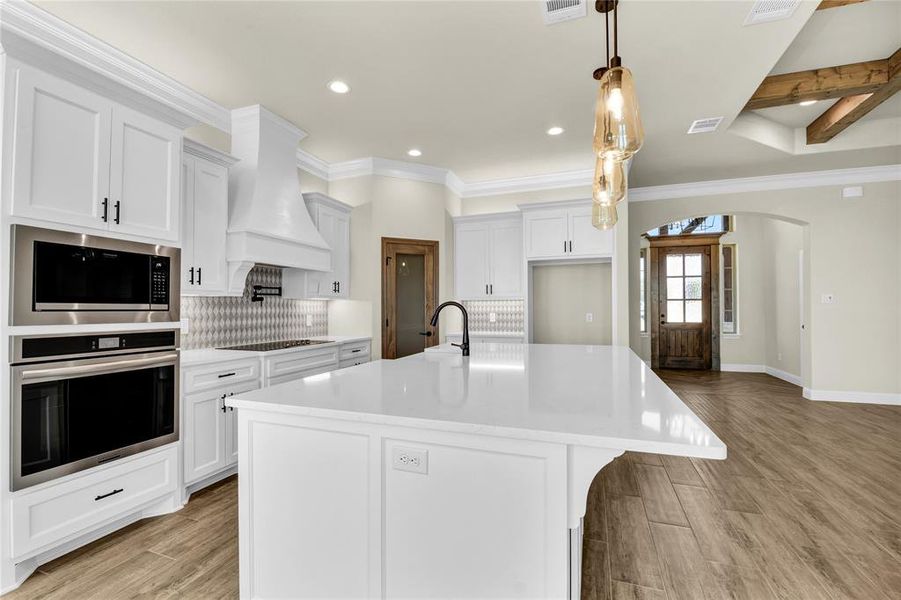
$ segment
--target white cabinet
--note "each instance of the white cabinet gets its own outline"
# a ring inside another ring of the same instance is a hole
[[[15,108],[7,111],[7,127],[15,132],[11,211],[13,215],[68,225],[175,242],[179,239],[179,191],[181,140],[180,130],[43,72],[24,66],[14,66],[7,81],[15,85]]]
[[[306,193],[304,199],[313,222],[331,250],[331,271],[325,272],[288,269],[283,270],[283,296],[294,298],[336,299],[337,298],[350,298],[350,215],[352,208],[334,199],[319,193]]]
[[[182,200],[183,222],[182,269],[182,295],[225,294],[227,287],[226,237],[228,224],[228,168],[236,162],[234,158],[186,139],[182,161]]]
[[[551,207],[534,208],[530,207],[523,208],[523,216],[526,260],[554,259],[580,257],[610,257],[613,252],[613,230],[602,231],[593,227],[591,220],[591,203],[580,204],[559,208]]]
[[[287,382],[313,375],[329,372],[338,368],[340,346],[313,347],[265,356],[263,368],[264,385],[269,386]]]
[[[184,453],[184,482],[191,483],[212,475],[234,464],[237,459],[235,411],[225,405],[225,399],[230,396],[260,388],[259,359],[253,358],[187,368],[183,390],[184,431],[183,439]]]
[[[462,299],[499,299],[522,298],[522,277],[523,273],[522,256],[522,227],[521,218],[517,216],[502,215],[485,217],[465,217],[455,219],[454,251],[455,255],[455,281],[456,297]]]

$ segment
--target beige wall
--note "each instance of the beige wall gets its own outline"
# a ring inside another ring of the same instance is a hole
[[[844,200],[839,186],[734,194],[634,203],[630,206],[630,289],[634,298],[638,288],[637,271],[639,234],[655,226],[690,216],[720,213],[769,215],[801,224],[802,246],[805,252],[804,318],[806,329],[799,366],[805,387],[820,391],[850,391],[885,393],[898,393],[901,389],[898,372],[901,367],[901,330],[899,315],[901,304],[901,271],[899,267],[899,212],[901,208],[901,182],[864,184],[865,198]],[[633,318],[632,346],[640,349],[641,341],[637,329],[637,318]],[[820,304],[823,293],[833,293],[837,301],[831,305]],[[633,303],[632,310],[637,312],[637,303]]]
[[[536,266],[533,270],[533,343],[584,344],[598,344],[609,345],[612,339],[611,264],[558,265]],[[590,323],[586,321],[586,313],[592,313],[593,319]]]
[[[330,334],[370,334],[373,339],[372,349],[374,357],[381,357],[381,237],[389,237],[434,240],[439,242],[439,302],[452,298],[452,213],[459,211],[459,200],[442,185],[381,176],[366,176],[330,182],[327,194],[354,207],[351,217],[351,299],[347,301],[331,301],[329,308]],[[443,332],[455,326],[459,318],[445,310],[440,325]]]
[[[799,254],[804,246],[803,229],[798,225],[774,219],[765,219],[763,237],[766,263],[764,273],[763,287],[764,313],[766,317],[766,340],[764,365],[792,375],[801,376],[801,327]],[[753,261],[753,257],[748,257],[744,264]]]

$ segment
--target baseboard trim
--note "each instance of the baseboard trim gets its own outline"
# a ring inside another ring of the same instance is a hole
[[[766,368],[764,365],[754,364],[725,363],[721,363],[720,368],[721,371],[734,372],[766,373]]]
[[[797,386],[802,386],[802,382],[801,377],[772,367],[766,366],[765,371],[767,374],[780,379]]]
[[[852,391],[842,391],[816,390],[804,387],[802,392],[804,397],[810,400],[817,401],[823,401],[891,405],[901,405],[901,393],[868,392]]]

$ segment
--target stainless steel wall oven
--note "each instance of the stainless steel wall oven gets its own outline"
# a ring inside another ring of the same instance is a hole
[[[11,425],[12,491],[24,488],[178,440],[179,355],[177,330],[102,334],[85,334],[13,337],[11,358],[12,406]]]
[[[179,320],[180,294],[180,249],[20,225],[12,225],[13,274],[11,285],[11,325],[148,322],[174,322]]]

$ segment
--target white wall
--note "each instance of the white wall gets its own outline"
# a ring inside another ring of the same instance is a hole
[[[452,216],[459,211],[459,199],[442,185],[381,176],[365,176],[331,182],[328,187],[329,195],[354,207],[351,217],[351,299],[347,301],[329,301],[329,329],[331,335],[352,334],[369,334],[373,337],[372,349],[374,357],[381,357],[382,292],[381,287],[381,237],[393,237],[439,241],[439,302],[452,298],[452,258]],[[459,318],[450,311],[444,311],[440,325],[441,331],[449,331],[457,325]]]
[[[809,372],[800,373],[805,386],[816,391],[841,391],[898,394],[901,390],[898,372],[901,367],[901,324],[901,283],[899,225],[901,206],[901,182],[864,184],[865,198],[844,200],[839,186],[729,194],[634,203],[630,204],[630,289],[634,298],[638,289],[638,236],[652,227],[689,216],[723,213],[743,216],[748,214],[769,215],[804,225],[801,233],[805,255],[805,298],[806,350],[801,357],[801,370],[809,364]],[[640,349],[640,337],[637,330],[637,315],[633,315],[632,346]],[[823,293],[834,293],[837,302],[831,305],[820,304]],[[637,303],[633,303],[632,310],[637,312]]]
[[[611,265],[606,262],[592,264],[554,265],[535,266],[532,271],[533,285],[532,303],[533,307],[533,343],[586,344],[610,345],[612,340]],[[586,313],[592,313],[592,322],[586,322]]]

